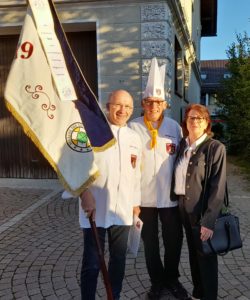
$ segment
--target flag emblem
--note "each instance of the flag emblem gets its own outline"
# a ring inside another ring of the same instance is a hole
[[[69,127],[66,132],[66,141],[68,146],[73,150],[79,152],[88,152],[92,151],[90,143],[87,135],[85,131],[82,123],[78,122],[76,122]]]

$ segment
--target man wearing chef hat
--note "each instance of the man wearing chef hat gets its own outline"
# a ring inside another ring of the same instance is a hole
[[[165,287],[178,299],[190,299],[186,291],[179,281],[179,273],[178,269],[180,258],[183,236],[182,227],[177,205],[177,202],[170,201],[170,191],[173,166],[175,160],[177,147],[182,136],[181,128],[176,121],[164,116],[164,112],[168,105],[165,99],[164,85],[165,75],[165,65],[159,67],[156,58],[153,58],[151,64],[147,85],[142,98],[142,106],[144,115],[131,121],[129,126],[133,129],[140,135],[143,147],[142,162],[141,195],[141,210],[140,217],[143,221],[142,238],[144,244],[146,264],[151,282],[151,288],[147,295],[149,299],[159,299]],[[161,260],[160,249],[160,244],[158,232],[158,225],[159,219],[161,223],[162,239],[165,253],[163,261]]]

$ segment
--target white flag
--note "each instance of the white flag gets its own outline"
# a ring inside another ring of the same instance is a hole
[[[6,83],[5,94],[6,105],[15,117],[23,127],[26,134],[30,137],[53,167],[57,173],[65,188],[76,196],[82,191],[95,179],[98,174],[98,170],[93,161],[93,153],[78,110],[75,106],[75,102],[71,101],[60,102],[57,90],[54,83],[50,67],[47,60],[45,53],[38,35],[31,9],[28,8],[23,27],[20,37],[15,57]]]

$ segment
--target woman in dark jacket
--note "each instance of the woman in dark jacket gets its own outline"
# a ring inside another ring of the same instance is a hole
[[[193,299],[216,300],[218,291],[218,266],[217,255],[207,256],[203,256],[197,251],[192,232],[192,225],[201,224],[200,239],[204,241],[212,237],[215,221],[222,207],[225,193],[226,173],[226,153],[224,145],[218,141],[212,139],[210,115],[206,107],[199,104],[191,104],[186,109],[183,124],[183,129],[184,137],[181,142],[178,155],[176,159],[173,177],[172,188],[172,200],[178,199],[180,212],[187,239],[191,272],[194,287],[193,290]],[[204,189],[205,168],[207,173],[207,182],[206,189]],[[210,149],[208,158],[208,149]],[[204,202],[202,207],[202,198]]]

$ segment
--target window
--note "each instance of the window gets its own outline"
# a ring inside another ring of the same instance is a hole
[[[178,96],[182,97],[183,95],[183,73],[184,71],[182,55],[182,50],[178,41],[176,37],[175,38],[175,92]]]
[[[201,78],[202,80],[206,80],[207,78],[207,74],[201,74]]]

